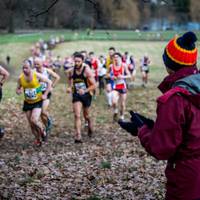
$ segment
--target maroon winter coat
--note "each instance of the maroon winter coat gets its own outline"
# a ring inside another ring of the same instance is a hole
[[[157,99],[157,118],[154,126],[152,130],[145,125],[139,131],[138,135],[142,145],[144,146],[147,152],[159,160],[168,160],[168,162],[165,173],[167,178],[166,190],[167,188],[166,197],[167,200],[200,200],[200,74],[197,75],[198,72],[196,68],[184,68],[169,76],[163,81],[159,87],[164,94]]]

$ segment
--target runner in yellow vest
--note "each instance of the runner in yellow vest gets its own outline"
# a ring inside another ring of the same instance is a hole
[[[19,96],[24,90],[24,100],[23,111],[25,112],[33,134],[34,134],[36,140],[35,140],[34,144],[37,146],[41,146],[42,143],[41,140],[45,141],[47,140],[47,136],[46,132],[42,126],[42,125],[39,120],[40,120],[41,113],[42,107],[42,103],[44,99],[47,99],[47,96],[51,89],[51,80],[32,70],[31,67],[31,63],[27,60],[25,61],[24,61],[22,69],[23,71],[19,77],[16,92]],[[41,88],[40,81],[48,83],[47,84],[47,89],[44,94],[42,94],[42,90]]]
[[[106,77],[105,81],[106,79],[106,95],[109,108],[112,107],[112,88],[111,84],[112,82],[109,75],[110,71],[110,65],[113,64],[113,56],[115,52],[116,51],[114,47],[110,47],[109,50],[109,54],[107,58],[106,59],[106,68],[107,70]]]

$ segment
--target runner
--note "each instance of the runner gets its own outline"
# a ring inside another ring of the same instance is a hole
[[[63,68],[64,70],[66,76],[68,72],[74,65],[73,57],[71,56],[67,57],[65,57],[63,65]]]
[[[2,99],[2,88],[5,82],[8,78],[9,76],[9,72],[4,68],[0,65],[0,77],[1,75],[0,84],[0,103]],[[0,138],[2,138],[4,134],[4,130],[1,126],[0,128]]]
[[[97,86],[99,84],[98,81],[98,60],[95,55],[94,52],[89,52],[89,57],[91,64],[91,68],[94,74],[95,79]],[[93,99],[96,100],[96,96],[97,94],[96,89],[94,90]]]
[[[74,61],[75,65],[73,70],[72,68],[70,72],[69,70],[68,79],[69,87],[67,90],[68,93],[72,93],[72,97],[73,109],[75,121],[75,143],[82,143],[81,130],[81,111],[83,108],[83,114],[85,119],[88,123],[88,136],[91,137],[93,132],[92,122],[90,116],[89,118],[89,114],[91,103],[92,97],[90,93],[91,92],[95,90],[96,86],[93,73],[91,69],[87,65],[82,62],[84,62],[84,58],[82,54],[78,53],[74,55]]]
[[[110,107],[112,107],[112,85],[111,87],[112,82],[110,78],[110,73],[109,75],[110,70],[110,66],[113,62],[113,56],[115,52],[115,48],[114,47],[110,47],[109,50],[109,54],[107,58],[106,59],[106,66],[107,70],[106,81],[106,94],[109,108]]]
[[[105,59],[103,55],[100,55],[98,61],[98,73],[99,89],[99,94],[101,95],[103,90],[104,90],[105,85],[104,80],[104,78],[106,74],[106,72]]]
[[[113,121],[118,121],[118,100],[120,104],[120,120],[124,120],[124,113],[126,105],[127,89],[126,83],[125,79],[130,78],[131,78],[131,76],[128,70],[126,65],[123,63],[122,62],[122,57],[120,53],[115,53],[114,56],[114,62],[110,67],[110,79],[114,81],[112,95],[112,105],[114,112],[113,117]]]
[[[131,55],[130,58],[130,62],[128,66],[128,69],[131,75],[131,80],[134,81],[135,81],[136,73],[136,63],[135,59],[133,55]]]
[[[41,59],[40,58],[36,58],[34,62],[34,66],[36,69],[36,71],[45,77],[49,79],[53,78],[52,87],[54,88],[58,82],[60,78],[61,77],[50,69],[43,67],[43,63]],[[52,122],[50,117],[49,116],[48,109],[50,101],[51,96],[51,92],[50,91],[47,95],[47,99],[44,99],[42,105],[42,110],[41,117],[42,121],[46,128],[46,132],[50,132],[51,126],[52,128]],[[45,82],[40,82],[42,89],[42,93],[44,94],[47,89],[47,83]]]
[[[38,73],[32,70],[31,69],[31,65],[29,61],[25,60],[23,64],[21,76],[20,74],[17,85],[16,92],[19,96],[24,90],[24,96],[25,98],[23,107],[23,111],[25,112],[33,134],[34,134],[35,138],[34,144],[37,146],[42,146],[41,137],[43,142],[47,140],[47,136],[46,132],[43,128],[42,125],[39,120],[41,115],[42,107],[42,101],[48,98],[47,97],[47,96],[51,89],[51,80],[50,80]],[[47,84],[47,88],[44,94],[42,94],[42,90],[41,88],[40,81],[48,83]]]
[[[142,79],[142,86],[145,87],[146,87],[148,81],[148,77],[149,69],[150,60],[147,54],[145,54],[143,58],[141,60],[141,65]]]

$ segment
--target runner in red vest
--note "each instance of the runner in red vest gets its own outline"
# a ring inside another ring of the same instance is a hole
[[[114,62],[110,67],[110,77],[113,82],[112,102],[112,106],[114,111],[113,120],[116,121],[118,120],[118,102],[120,105],[120,120],[124,120],[124,113],[126,105],[127,89],[126,79],[129,78],[131,78],[131,76],[127,68],[126,64],[122,63],[122,57],[120,53],[115,53],[113,59],[114,57]]]

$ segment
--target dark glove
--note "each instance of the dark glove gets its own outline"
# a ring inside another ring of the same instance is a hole
[[[2,87],[0,85],[0,103],[2,99]]]
[[[2,128],[0,128],[0,139],[3,138],[4,134],[4,129]]]
[[[136,113],[132,111],[130,111],[131,117],[131,121],[137,124],[139,128],[140,127],[141,127],[145,124],[151,129],[152,129],[154,125],[154,121],[151,119],[147,118],[142,115],[138,113]]]
[[[137,136],[138,130],[138,126],[133,122],[127,122],[120,120],[119,119],[118,123],[121,127],[122,128],[128,132],[133,136]]]

